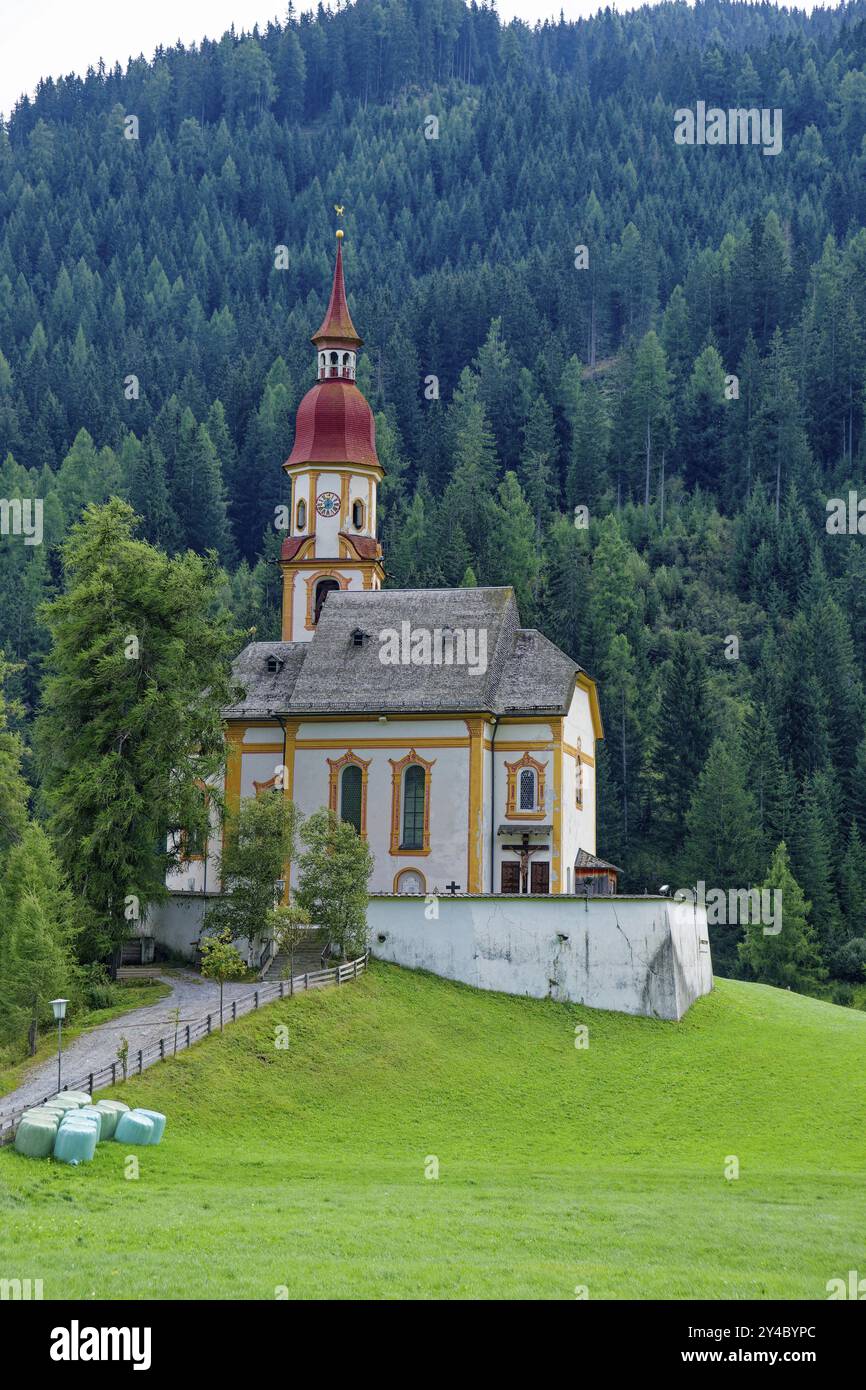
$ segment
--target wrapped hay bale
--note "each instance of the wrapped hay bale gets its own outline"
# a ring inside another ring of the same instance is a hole
[[[76,1112],[69,1112],[77,1118],[82,1118],[93,1119],[97,1125],[98,1129],[98,1143],[107,1136],[104,1129],[104,1112],[95,1106],[83,1107]]]
[[[59,1101],[65,1099],[74,1102],[76,1107],[90,1106],[92,1103],[92,1099],[91,1095],[82,1091],[66,1090],[57,1094],[52,1101]]]
[[[23,1115],[15,1134],[14,1147],[17,1152],[25,1156],[37,1158],[47,1158],[53,1151],[58,1124],[50,1117],[32,1113]]]
[[[150,1142],[155,1145],[161,1141],[166,1127],[166,1116],[160,1112],[155,1112],[145,1108],[136,1108],[132,1113],[146,1116],[153,1122],[154,1132]]]
[[[148,1145],[154,1142],[153,1137],[154,1127],[153,1122],[146,1114],[132,1110],[121,1115],[114,1136],[116,1142],[135,1145]]]
[[[89,1121],[79,1122],[64,1120],[58,1129],[54,1146],[54,1157],[59,1161],[74,1165],[79,1163],[92,1161],[95,1153],[98,1135],[97,1123]]]
[[[35,1106],[25,1112],[23,1118],[46,1118],[52,1121],[56,1130],[62,1118],[64,1112],[59,1111],[47,1106]]]
[[[96,1103],[96,1109],[102,1114],[102,1140],[109,1140],[113,1138],[121,1115],[128,1112],[129,1108],[123,1102],[111,1100],[102,1100]]]
[[[45,1103],[47,1106],[64,1111],[69,1111],[76,1110],[80,1108],[78,1100],[70,1098],[69,1093],[61,1093]]]

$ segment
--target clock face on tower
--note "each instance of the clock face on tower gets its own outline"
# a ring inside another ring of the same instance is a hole
[[[316,508],[317,512],[320,516],[328,518],[336,516],[340,510],[340,497],[334,492],[327,491],[322,493],[317,497],[316,504]]]

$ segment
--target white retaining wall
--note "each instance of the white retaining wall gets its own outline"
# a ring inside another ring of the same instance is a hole
[[[679,1020],[696,998],[712,990],[712,969],[705,908],[664,898],[548,896],[463,895],[427,900],[420,895],[375,895],[368,906],[369,943],[374,957],[410,968],[418,968],[483,989],[584,1004],[600,1009]],[[192,957],[207,900],[202,894],[176,893],[149,914],[148,926],[157,940],[180,955]],[[245,955],[249,942],[236,943]],[[435,908],[439,918],[427,918]]]
[[[370,948],[376,957],[407,967],[418,968],[483,989],[585,1004],[593,1007],[675,1020],[680,1019],[695,999],[712,990],[712,970],[705,909],[663,898],[471,895],[438,898],[438,919],[428,919],[424,897],[377,895],[370,900],[368,915]]]

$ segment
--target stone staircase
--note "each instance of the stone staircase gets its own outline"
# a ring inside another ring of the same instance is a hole
[[[295,977],[323,969],[321,955],[327,943],[327,934],[316,931],[295,948],[293,955],[293,972]],[[271,983],[279,982],[283,978],[289,978],[290,952],[279,952],[271,958],[261,974],[261,979]]]

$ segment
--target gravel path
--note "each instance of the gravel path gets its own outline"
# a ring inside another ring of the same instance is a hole
[[[130,1057],[140,1049],[145,1049],[173,1031],[175,1021],[170,1016],[173,1009],[180,1008],[180,1023],[195,1022],[219,1008],[219,985],[205,980],[192,970],[179,970],[170,976],[160,976],[160,980],[172,988],[171,995],[154,1004],[137,1009],[88,1031],[63,1048],[62,1082],[69,1085],[117,1060],[117,1049],[123,1036],[130,1041]],[[57,1055],[51,1061],[39,1064],[18,1088],[0,1097],[0,1118],[57,1090]],[[224,1008],[252,994],[259,986],[255,983],[228,983],[224,990]]]

